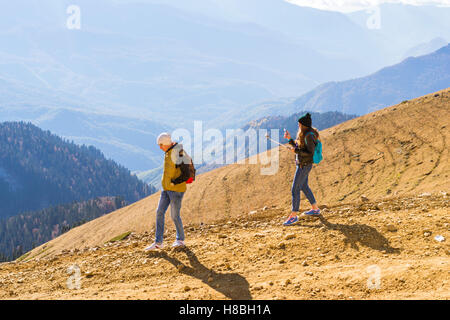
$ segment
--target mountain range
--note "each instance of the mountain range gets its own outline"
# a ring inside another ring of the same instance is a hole
[[[448,45],[448,40],[447,42],[444,38],[438,37],[437,37],[428,42],[423,43],[413,47],[406,52],[404,56],[404,60],[410,57],[416,57],[425,55],[430,54]]]
[[[94,146],[102,151],[106,157],[135,170],[142,170],[159,165],[160,159],[160,151],[156,143],[156,138],[160,132],[172,132],[172,127],[161,123],[136,117],[132,115],[120,115],[102,112],[84,111],[76,108],[42,107],[32,107],[19,105],[12,108],[0,108],[0,119],[10,121],[19,120],[32,123],[42,129],[48,130],[76,143]]]
[[[300,7],[280,0],[216,1],[209,0],[167,1],[94,1],[83,0],[77,1],[81,14],[81,30],[70,30],[66,28],[68,6],[73,2],[45,0],[34,2],[20,0],[2,4],[0,16],[0,121],[28,121],[78,143],[88,143],[102,149],[106,156],[135,171],[142,171],[157,167],[160,157],[153,140],[160,132],[183,128],[191,130],[193,120],[202,120],[208,128],[238,128],[253,120],[272,115],[288,116],[301,110],[297,108],[285,108],[286,104],[323,83],[361,77],[399,62],[408,50],[437,38],[448,39],[448,8],[381,5],[382,29],[369,29],[366,23],[371,14],[364,11],[352,14],[345,14]],[[358,110],[337,109],[332,111],[361,114],[381,104]],[[422,94],[416,91],[406,94],[411,97]],[[330,108],[340,101],[327,101]],[[321,107],[312,111],[327,111],[326,106]],[[430,86],[426,90],[443,89]],[[414,29],[414,37],[407,33]],[[381,101],[389,104],[397,101]]]
[[[154,188],[142,182],[127,169],[111,160],[106,159],[99,149],[84,145],[80,146],[41,129],[29,123],[19,122],[0,123],[0,218],[12,216],[27,211],[35,211],[75,201],[86,201],[97,197],[110,196],[121,196],[128,203],[132,203],[149,195],[154,192]]]
[[[338,82],[329,82],[321,85],[296,99],[285,104],[281,104],[271,110],[272,115],[280,114],[285,115],[304,110],[313,110],[317,112],[336,111],[361,115],[419,96],[434,91],[442,90],[450,85],[450,43],[446,46],[430,54],[417,57],[411,57],[398,64],[384,68],[375,73],[365,77]],[[264,107],[263,103],[260,107]]]
[[[271,138],[276,139],[276,141],[283,141],[283,129],[287,129],[291,134],[294,137],[298,129],[298,118],[306,112],[296,113],[287,117],[279,116],[271,116],[252,121],[241,128],[242,130],[239,135],[248,136],[254,131],[257,141],[261,141],[259,129],[265,129]],[[197,174],[204,173],[222,167],[225,163],[227,153],[235,155],[236,162],[254,155],[262,146],[255,148],[248,143],[243,146],[235,147],[235,143],[225,131],[221,133],[225,139],[222,147],[224,151],[222,157],[214,157],[208,160],[205,159],[207,154],[211,154],[213,149],[217,147],[216,143],[209,143],[205,144],[203,153],[204,163],[196,166]],[[349,115],[338,112],[328,112],[320,113],[311,111],[314,127],[320,130],[324,130],[356,117],[356,115]],[[149,170],[140,172],[136,172],[137,177],[143,181],[154,186],[158,189],[161,189],[161,181],[163,170],[163,166],[161,165],[156,168]],[[272,145],[267,141],[265,148],[268,149],[278,146]],[[278,136],[272,135],[271,129],[278,129]],[[262,140],[267,140],[263,136]]]

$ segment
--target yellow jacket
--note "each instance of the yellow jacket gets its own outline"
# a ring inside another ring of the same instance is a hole
[[[186,192],[187,187],[185,182],[178,184],[174,185],[171,180],[175,179],[181,175],[181,169],[176,167],[174,160],[177,157],[172,157],[172,152],[180,152],[182,147],[181,145],[175,144],[165,153],[163,174],[161,182],[163,190],[165,191]]]

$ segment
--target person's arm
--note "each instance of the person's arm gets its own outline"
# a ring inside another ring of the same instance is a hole
[[[285,129],[284,138],[287,139],[288,139],[288,143],[293,147],[291,148],[290,148],[292,152],[296,153],[296,149],[298,152],[298,147],[294,140],[291,137],[289,131]]]
[[[293,139],[290,139],[289,142],[294,148],[294,152],[300,156],[301,157],[306,157],[312,155],[310,154],[314,154],[315,148],[315,144],[314,137],[310,134],[309,133],[306,137],[306,147],[307,151],[301,150],[298,145],[297,145]]]
[[[298,147],[294,140],[291,138],[288,142],[289,144],[295,148],[297,148]]]
[[[172,168],[171,169],[170,163],[166,157],[164,161],[162,180],[161,178],[161,184],[164,189],[170,186],[171,184],[171,177],[170,173]]]
[[[293,139],[290,139],[288,143],[293,147],[293,151],[297,154],[300,154],[301,152],[299,147],[295,142]]]
[[[308,134],[306,138],[306,147],[308,151],[310,154],[314,154],[315,150],[316,144],[314,137],[316,137],[312,134]]]

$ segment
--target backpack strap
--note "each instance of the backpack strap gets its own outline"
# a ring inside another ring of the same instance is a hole
[[[305,136],[305,144],[307,144],[307,142],[306,137],[310,134],[312,134],[315,138],[315,133],[311,131],[309,131]],[[317,143],[317,139],[315,139],[315,146]]]

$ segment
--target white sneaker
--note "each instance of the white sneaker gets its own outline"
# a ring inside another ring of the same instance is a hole
[[[184,247],[185,247],[185,242],[181,240],[176,240],[172,245],[173,248]]]
[[[153,243],[152,245],[144,249],[144,251],[151,251],[158,250],[163,248],[163,244],[161,243]]]

